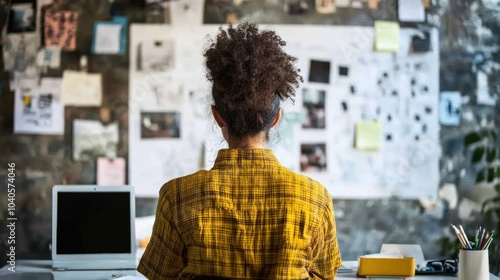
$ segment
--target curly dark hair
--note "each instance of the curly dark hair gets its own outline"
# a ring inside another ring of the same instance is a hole
[[[274,31],[268,30],[259,30],[255,23],[244,22],[235,27],[230,24],[226,32],[221,26],[215,40],[209,39],[209,45],[204,54],[207,71],[207,79],[213,83],[212,97],[218,110],[228,127],[229,134],[238,138],[256,134],[268,129],[268,120],[276,107],[276,102],[288,99],[294,100],[295,90],[303,80],[299,74],[300,70],[295,68],[294,64],[297,59],[285,53],[282,48],[287,44]]]

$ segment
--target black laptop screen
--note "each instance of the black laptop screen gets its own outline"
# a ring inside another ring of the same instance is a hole
[[[104,254],[131,253],[130,192],[58,192],[57,220],[57,254]]]

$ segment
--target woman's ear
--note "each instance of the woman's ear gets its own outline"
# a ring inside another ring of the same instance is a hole
[[[270,127],[271,128],[275,127],[279,122],[282,116],[282,110],[283,109],[279,108],[278,113],[277,113],[275,118],[272,123]]]
[[[220,115],[217,109],[213,104],[211,107],[212,113],[216,122],[220,128],[222,128],[226,127],[226,125],[224,121]]]

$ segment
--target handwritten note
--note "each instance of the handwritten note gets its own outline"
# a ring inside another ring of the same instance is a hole
[[[125,159],[121,157],[111,159],[109,158],[101,157],[97,159],[97,185],[111,186],[112,185],[121,185],[125,184]]]
[[[375,21],[375,50],[381,52],[399,52],[399,41],[400,27],[397,22],[383,21]]]
[[[381,124],[377,121],[361,121],[356,124],[355,137],[355,148],[359,150],[368,151],[376,151],[380,150],[382,142],[382,128]]]
[[[100,106],[102,102],[102,79],[100,73],[90,73],[68,70],[63,72],[63,79],[61,99],[63,104],[67,105],[86,106]]]

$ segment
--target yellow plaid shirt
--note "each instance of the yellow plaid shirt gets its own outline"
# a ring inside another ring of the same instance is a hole
[[[215,276],[233,279],[334,279],[341,260],[336,234],[332,199],[324,186],[317,182],[283,167],[276,158],[271,150],[259,149],[251,150],[225,149],[219,151],[213,168],[169,181],[161,188],[155,222],[151,239],[138,266],[138,271],[150,279],[189,279],[196,275]]]

